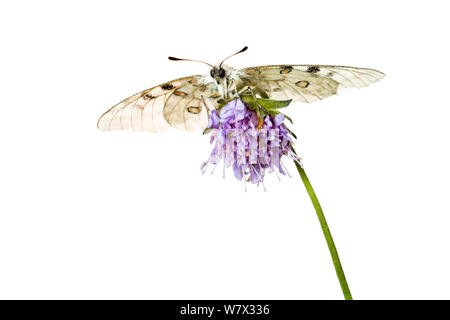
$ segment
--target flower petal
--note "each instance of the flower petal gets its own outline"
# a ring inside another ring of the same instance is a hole
[[[248,109],[245,103],[238,99],[235,99],[225,105],[220,111],[214,110],[211,111],[209,122],[209,127],[214,129],[211,138],[211,143],[214,143],[214,148],[208,160],[200,166],[203,172],[209,162],[216,165],[222,161],[224,162],[224,169],[231,166],[233,167],[234,176],[239,180],[246,179],[255,184],[263,183],[264,177],[266,172],[270,173],[276,170],[282,174],[286,174],[280,160],[283,155],[292,154],[291,149],[292,140],[291,133],[284,124],[285,116],[281,113],[274,115],[266,115],[262,126],[258,127],[258,118],[255,110]]]

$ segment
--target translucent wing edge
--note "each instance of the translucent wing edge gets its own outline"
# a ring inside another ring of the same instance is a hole
[[[172,94],[179,85],[196,77],[201,77],[201,75],[194,75],[192,76],[178,78],[136,93],[124,99],[110,108],[100,116],[97,122],[97,128],[103,131],[108,131],[124,129],[130,129],[141,131],[148,131],[155,132],[164,130],[170,127],[170,124],[166,122],[165,118],[161,115],[161,120],[157,129],[147,128],[141,123],[140,128],[136,128],[127,125],[116,128],[111,128],[111,122],[115,120],[115,117],[132,104],[137,102],[141,98],[146,95],[151,94],[152,98],[146,101],[142,109],[142,114],[149,103],[152,102],[152,108],[154,108],[155,102],[158,98]],[[161,89],[166,84],[175,84],[179,84],[168,90]],[[133,118],[134,108],[133,106],[130,117]],[[167,123],[162,123],[162,120]],[[165,104],[165,98],[163,104]],[[153,116],[153,109],[152,111],[151,110]]]

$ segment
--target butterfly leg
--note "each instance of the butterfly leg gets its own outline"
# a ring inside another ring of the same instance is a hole
[[[257,99],[256,95],[251,87],[248,87],[247,89],[251,94],[253,98],[256,105],[264,111],[267,112],[267,110],[260,105]]]
[[[236,98],[236,97],[240,97],[237,88],[234,78],[233,80],[232,78],[230,82],[228,82],[227,92],[230,93],[231,93],[232,96]]]
[[[210,119],[210,111],[216,109],[216,107],[213,101],[210,97],[206,97],[202,95],[201,94],[201,99],[204,106],[206,110],[208,119]],[[207,102],[205,98],[207,98],[209,102],[209,105]]]

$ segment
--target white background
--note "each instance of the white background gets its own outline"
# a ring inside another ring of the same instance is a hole
[[[112,105],[135,92],[178,77],[210,71],[202,64],[167,61],[169,55],[205,60],[214,63],[248,44],[249,50],[228,62],[237,67],[271,64],[332,64],[374,68],[386,72],[386,78],[368,88],[343,90],[338,95],[313,104],[292,104],[286,112],[294,119],[293,130],[299,138],[297,148],[329,222],[354,299],[450,299],[450,286],[449,121],[448,10],[444,1],[182,1],[11,1],[0,4],[0,106],[1,110],[0,207],[0,298],[117,299],[342,299],[342,295],[315,212],[292,163],[288,165],[294,178],[284,178],[280,184],[273,175],[266,178],[267,193],[253,186],[247,193],[229,171],[224,181],[219,170],[213,175],[201,176],[199,167],[212,150],[207,137],[196,132],[168,131],[157,134],[123,131],[101,133],[96,127],[97,118]]]

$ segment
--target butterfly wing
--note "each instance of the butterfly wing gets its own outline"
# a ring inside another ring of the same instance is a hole
[[[282,100],[285,99],[293,99],[294,101],[310,103],[327,97],[336,94],[339,86],[348,88],[353,87],[364,87],[383,78],[384,74],[382,72],[372,69],[339,66],[317,65],[275,65],[271,66],[265,66],[248,68],[240,70],[242,80],[240,87],[250,86],[257,93],[263,97]]]
[[[208,84],[202,84],[203,76],[198,75],[177,79],[169,82],[143,91],[133,95],[114,106],[102,115],[98,122],[98,128],[104,131],[122,129],[131,129],[139,131],[144,131],[157,132],[165,130],[171,126],[183,130],[200,130],[205,128],[208,122],[209,105],[203,103],[202,95],[207,96],[213,95],[218,89],[212,83]]]

